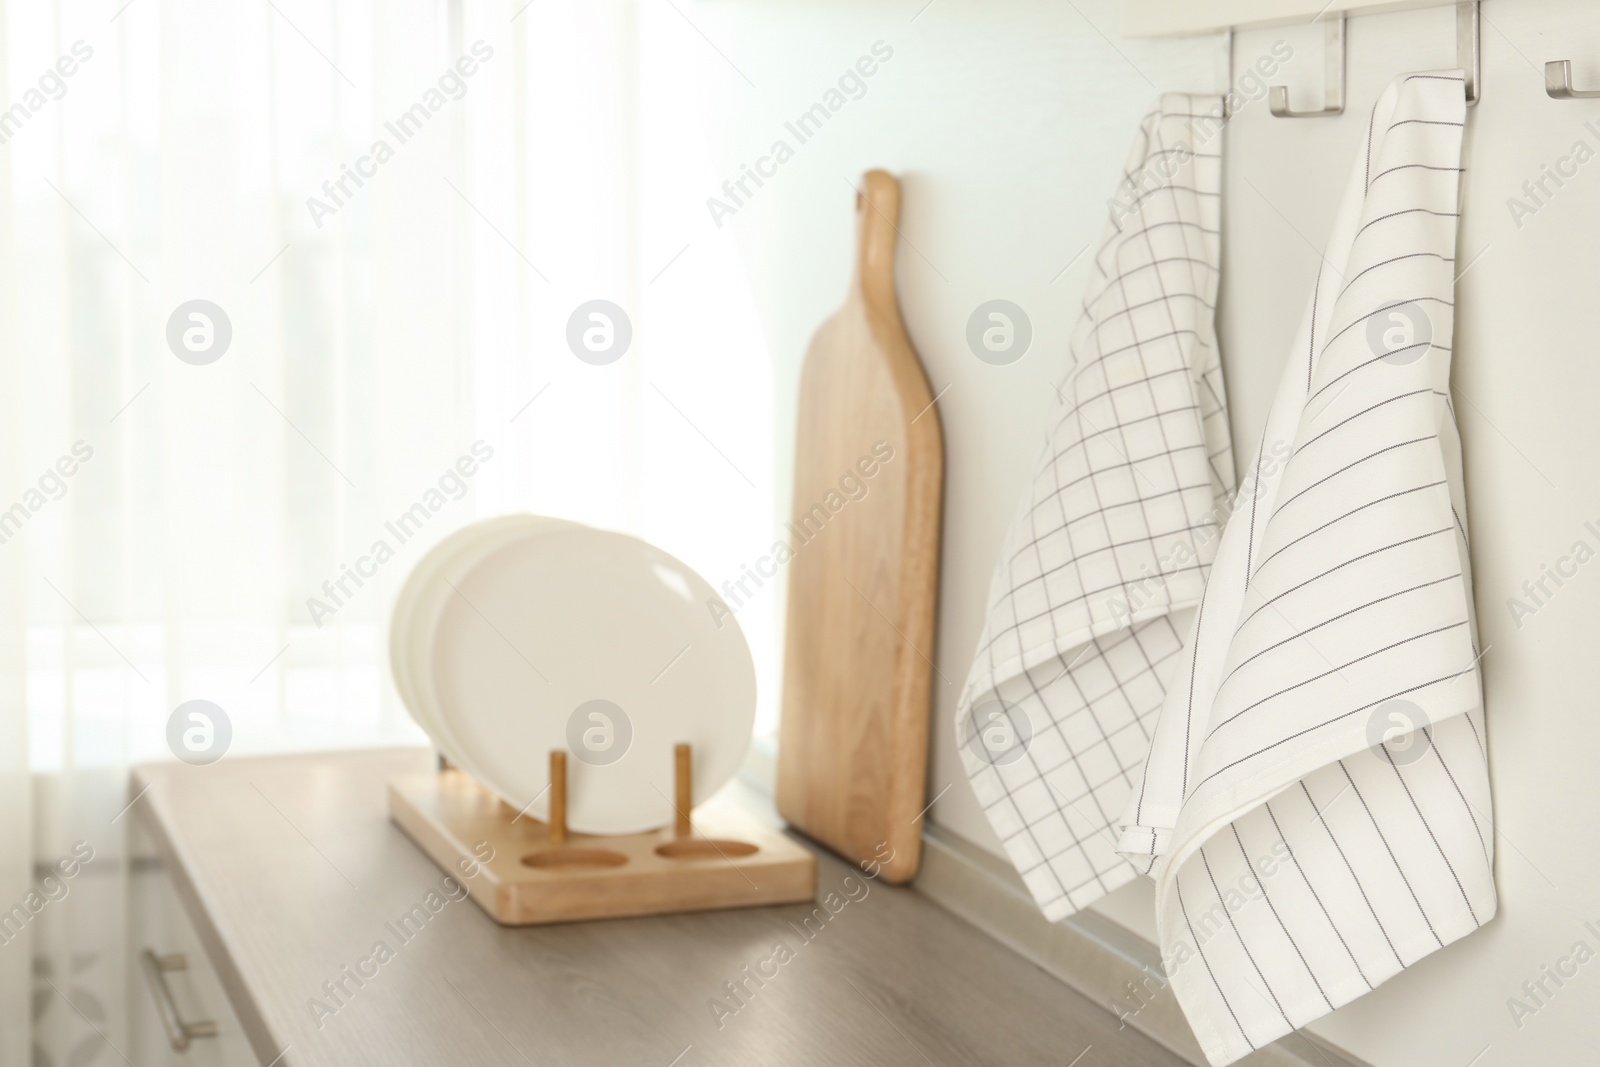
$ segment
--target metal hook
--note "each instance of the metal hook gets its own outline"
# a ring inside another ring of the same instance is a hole
[[[1578,90],[1573,87],[1570,61],[1566,60],[1550,61],[1545,64],[1545,88],[1548,96],[1556,100],[1600,98],[1600,90]]]
[[[1345,35],[1345,15],[1341,11],[1337,20],[1325,22],[1326,43],[1325,100],[1322,110],[1294,111],[1289,106],[1287,86],[1272,86],[1268,106],[1273,116],[1294,118],[1331,116],[1342,113],[1344,101]],[[1481,72],[1480,0],[1462,0],[1456,4],[1458,62],[1464,72],[1466,105],[1473,106],[1480,100]],[[1564,61],[1546,65],[1547,90],[1553,97],[1564,98],[1569,95],[1600,97],[1600,91],[1592,93],[1575,93],[1570,91],[1570,76],[1561,84],[1553,80],[1555,67],[1569,67]],[[1567,92],[1557,94],[1564,83]]]
[[[1321,110],[1294,111],[1289,108],[1288,87],[1279,85],[1271,86],[1269,98],[1269,110],[1274,116],[1296,118],[1339,115],[1344,110],[1345,13],[1340,11],[1336,20],[1325,21],[1326,55],[1324,95],[1324,106]]]
[[[1226,82],[1222,96],[1222,113],[1225,121],[1233,116],[1229,101],[1233,94],[1234,87],[1232,74],[1233,66],[1233,55],[1234,29],[1230,26],[1224,30],[1224,48],[1226,55]]]
[[[1466,106],[1476,105],[1480,99],[1481,84],[1480,7],[1478,0],[1470,0],[1456,4],[1458,64],[1464,69]]]

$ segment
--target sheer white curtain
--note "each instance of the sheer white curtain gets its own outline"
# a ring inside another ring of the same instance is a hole
[[[223,709],[233,732],[228,754],[422,740],[388,683],[383,640],[391,595],[429,543],[480,515],[526,508],[634,532],[678,555],[718,586],[771,541],[770,368],[730,236],[711,227],[703,201],[718,185],[697,122],[728,77],[691,26],[665,4],[563,0],[455,5],[438,0],[273,0],[262,5],[153,0],[69,4],[14,0],[0,13],[0,583],[0,1065],[114,1063],[125,1022],[123,933],[127,766],[168,757],[167,720],[179,703],[204,698]],[[623,358],[601,367],[577,359],[565,338],[576,307],[600,298],[625,309],[633,338]],[[770,726],[775,646],[771,603],[740,613],[762,673],[763,721]],[[2,915],[16,904],[28,915],[9,937]],[[78,841],[94,855],[66,877]]]

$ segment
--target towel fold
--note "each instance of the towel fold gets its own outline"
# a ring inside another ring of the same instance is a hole
[[[1144,119],[1116,197],[1070,346],[1074,364],[1057,391],[1043,452],[1010,530],[991,585],[987,623],[957,710],[957,736],[977,797],[1045,916],[1062,918],[1139,874],[1118,852],[1112,828],[1127,802],[1194,607],[1200,600],[1234,477],[1225,402],[1213,321],[1218,272],[1220,173],[1217,99],[1168,93]]]
[[[1494,915],[1493,836],[1469,569],[1460,451],[1449,390],[1464,94],[1461,71],[1403,75],[1377,102],[1307,313],[1290,355],[1247,480],[1247,497],[1224,534],[1122,825],[1119,847],[1155,876],[1160,947],[1176,994],[1212,1065],[1224,1065],[1366,992],[1420,958],[1474,930]]]

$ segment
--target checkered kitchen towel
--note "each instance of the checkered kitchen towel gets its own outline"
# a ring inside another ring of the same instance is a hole
[[[1220,141],[1218,99],[1168,93],[1143,120],[1101,242],[1071,347],[1073,364],[1057,390],[1044,448],[993,575],[987,621],[958,709],[956,726],[965,764],[983,808],[1040,907],[1052,919],[1066,916],[1139,874],[1117,851],[1113,834],[1149,745],[1150,729],[1204,586],[1233,479],[1224,390],[1213,324],[1219,257]]]
[[[1460,448],[1449,393],[1464,97],[1461,71],[1403,75],[1377,101],[1312,299],[1264,428],[1248,507],[1238,508],[1221,541],[1205,594],[1170,686],[1122,836],[1122,846],[1154,874],[1161,950],[1175,993],[1212,1065],[1223,1065],[1371,990],[1407,966],[1476,929],[1495,914],[1492,822],[1470,584]]]

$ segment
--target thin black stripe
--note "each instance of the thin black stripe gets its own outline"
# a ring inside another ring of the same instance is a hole
[[[1421,295],[1412,298],[1400,300],[1393,303],[1384,305],[1364,315],[1359,316],[1334,334],[1325,345],[1325,349],[1351,329],[1364,323],[1373,316],[1392,309],[1414,303],[1426,301],[1439,304],[1454,310],[1454,302],[1438,297],[1426,295]]]
[[[1389,856],[1395,870],[1399,875],[1429,930],[1442,949],[1443,943],[1433,925],[1431,919],[1422,905],[1411,883],[1376,819],[1370,807],[1343,761],[1338,764],[1344,772],[1352,791],[1357,797],[1366,812],[1374,830]]]
[[[1330,1011],[1335,1008],[1303,952],[1279,914],[1266,889],[1266,879],[1257,879],[1264,900],[1283,934],[1294,949],[1302,964]],[[1244,846],[1236,822],[1229,826],[1247,868],[1254,872],[1250,857]],[[1268,808],[1270,815],[1270,804]]]
[[[1389,550],[1443,533],[1452,532],[1449,526],[1438,530],[1404,539],[1366,552],[1341,563],[1277,594],[1266,600],[1259,606],[1240,624],[1241,629],[1258,613],[1266,607],[1322,578],[1326,577],[1343,568]]]
[[[1428,587],[1457,579],[1461,576],[1456,572],[1440,578],[1381,596],[1375,599],[1348,609],[1302,630],[1291,636],[1267,646],[1238,663],[1219,684],[1219,692],[1236,673],[1252,661],[1281,646],[1301,639],[1306,635],[1367,608]]]
[[[1205,954],[1203,946],[1195,933],[1193,925],[1188,915],[1182,892],[1181,879],[1174,879],[1174,885],[1185,924],[1193,937],[1197,953],[1200,957],[1212,982],[1246,1044],[1254,1051],[1257,1047],[1244,1030],[1226,995],[1216,977]]]
[[[1296,449],[1297,453],[1328,434],[1363,415],[1394,402],[1414,396],[1432,393],[1431,389],[1423,388],[1400,394],[1378,402],[1341,420],[1323,431],[1310,438]]]
[[[1408,253],[1372,264],[1348,279],[1340,294],[1344,295],[1359,278],[1376,269],[1409,259],[1433,257],[1447,263],[1455,262],[1454,257],[1446,257],[1441,254],[1429,251],[1424,252]]]
[[[1339,522],[1367,509],[1400,497],[1446,484],[1445,480],[1439,480],[1392,493],[1360,505],[1345,512],[1285,544],[1265,559],[1257,569],[1257,573],[1275,558],[1293,546]]]
[[[1410,124],[1419,124],[1443,126],[1460,128],[1464,126],[1464,122],[1452,122],[1441,120],[1413,119],[1408,119],[1395,122],[1387,128],[1391,131],[1400,126]]]
[[[1436,435],[1430,435],[1392,444],[1368,453],[1360,458],[1349,463],[1312,482],[1277,506],[1274,518],[1289,504],[1335,477],[1359,465],[1386,453],[1411,445],[1436,440]]]
[[[1295,853],[1286,835],[1284,835],[1276,817],[1276,813],[1272,810],[1270,800],[1263,805],[1278,837],[1284,844],[1287,851],[1308,891],[1316,902],[1324,917],[1345,950],[1358,974],[1367,985],[1369,989],[1374,988],[1372,983],[1363,970],[1349,946],[1343,934],[1333,920],[1330,913]],[[1318,980],[1318,990],[1322,993],[1322,986]],[[1299,785],[1304,789],[1304,781],[1302,780]],[[1308,973],[1312,971],[1309,964],[1307,964]],[[1323,992],[1324,1000],[1328,999],[1325,992]],[[1315,982],[1316,978],[1313,972],[1312,977]],[[1331,1002],[1330,1010],[1334,1009]]]
[[[1407,796],[1418,819],[1426,830],[1441,860],[1445,865],[1460,894],[1475,927],[1481,926],[1481,922],[1477,917],[1465,890],[1455,869],[1439,842],[1431,823],[1423,813],[1414,795],[1389,750],[1387,745],[1378,745],[1379,749],[1395,774],[1396,778]]]
[[[1285,1023],[1291,1030],[1295,1028],[1295,1024],[1288,1017],[1271,986],[1267,981],[1253,955],[1246,944],[1230,910],[1223,899],[1211,868],[1204,847],[1200,847],[1199,853],[1208,878],[1229,926],[1246,958],[1250,963]]]
[[[1334,848],[1338,852],[1370,913],[1374,922],[1394,956],[1397,966],[1403,970],[1405,965],[1391,939],[1367,893],[1364,885],[1355,871],[1326,818],[1326,808],[1314,821],[1321,822]],[[1299,784],[1314,812],[1318,809],[1303,778]],[[1338,765],[1348,774],[1341,760]],[[1338,800],[1337,795],[1329,806]]]
[[[1493,864],[1488,846],[1478,822],[1475,809],[1466,798],[1454,775],[1445,761],[1442,754],[1427,727],[1423,727],[1424,737],[1428,740],[1430,749],[1439,763],[1463,805],[1467,810],[1480,844],[1486,863]],[[1471,717],[1467,716],[1469,727],[1471,726]],[[1472,727],[1475,739],[1476,730]]]
[[[1309,677],[1265,696],[1215,724],[1207,736],[1207,742],[1223,727],[1265,703],[1300,688],[1341,672],[1345,668],[1418,640],[1467,625],[1467,620],[1462,620],[1424,632],[1413,634],[1400,640],[1357,657],[1320,674]]]
[[[1357,230],[1356,237],[1358,237],[1373,225],[1401,216],[1417,213],[1425,213],[1440,217],[1459,218],[1459,212],[1442,212],[1423,207],[1415,207],[1391,212],[1377,217],[1366,223]]]
[[[1460,677],[1464,671],[1457,671],[1391,693],[1375,701],[1354,708],[1287,736],[1241,757],[1219,768],[1196,785],[1196,791],[1212,779],[1232,768],[1315,731],[1336,723],[1351,716],[1379,706],[1387,701]]]

